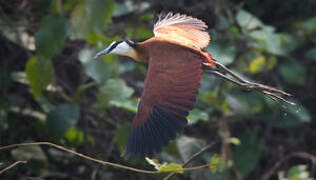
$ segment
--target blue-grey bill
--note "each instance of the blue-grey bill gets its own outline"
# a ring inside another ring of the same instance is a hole
[[[104,50],[97,53],[94,57],[94,59],[98,58],[103,55],[108,54],[108,48]]]

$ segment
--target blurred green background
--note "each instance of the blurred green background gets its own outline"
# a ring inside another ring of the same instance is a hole
[[[140,97],[146,72],[146,66],[135,62],[126,57],[106,56],[96,61],[92,58],[96,52],[108,46],[112,41],[127,38],[137,41],[142,41],[153,36],[152,27],[157,14],[161,12],[180,12],[200,18],[208,24],[212,39],[210,44],[206,49],[219,61],[242,75],[254,81],[277,87],[293,94],[297,106],[291,106],[273,101],[258,93],[247,91],[235,85],[208,74],[204,75],[196,108],[189,115],[189,124],[181,135],[159,154],[154,157],[161,161],[182,163],[209,142],[218,142],[215,146],[194,161],[193,166],[213,161],[213,167],[189,172],[172,177],[176,179],[237,179],[238,176],[244,179],[283,179],[298,180],[316,176],[315,161],[311,161],[316,152],[316,109],[316,82],[316,0],[289,0],[285,1],[269,0],[176,0],[172,1],[160,0],[141,1],[134,0],[0,0],[0,145],[28,142],[45,141],[53,142],[99,159],[146,169],[154,169],[145,161],[125,161],[119,156],[124,147],[132,119],[136,111],[138,98]],[[27,160],[27,164],[21,164],[1,174],[2,179],[161,179],[168,174],[147,175],[107,166],[103,166],[47,146],[33,146],[0,151],[0,170],[19,160]],[[297,152],[309,153],[304,158],[290,155]],[[278,168],[272,169],[278,163]]]

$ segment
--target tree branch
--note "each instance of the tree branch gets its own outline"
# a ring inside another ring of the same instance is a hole
[[[206,151],[214,146],[217,142],[213,142],[211,143],[210,143],[204,147],[198,152],[192,155],[189,159],[185,161],[182,165],[183,169],[185,166],[186,168],[188,164],[196,158],[202,154]],[[164,180],[168,180],[170,178],[177,173],[175,172],[171,172],[169,175],[164,178]]]
[[[0,174],[1,174],[16,166],[19,164],[23,164],[22,163],[24,164],[28,162],[26,161],[17,161],[12,164],[1,170],[0,169]]]
[[[273,100],[278,102],[281,101],[291,105],[295,105],[296,104],[290,101],[289,101],[282,97],[282,96],[289,97],[293,96],[291,94],[273,87],[265,85],[259,83],[251,82],[247,80],[246,80],[232,71],[222,64],[218,62],[216,62],[216,68],[218,69],[213,69],[206,67],[204,67],[203,71],[209,74],[213,74],[228,81],[232,82],[235,84],[245,88],[249,90],[254,90],[259,92],[267,96]]]
[[[43,145],[47,145],[66,152],[70,153],[85,159],[104,165],[107,165],[112,166],[118,168],[124,169],[136,172],[148,174],[153,174],[166,173],[164,172],[149,170],[140,169],[115,163],[110,162],[97,159],[91,157],[77,152],[73,150],[68,149],[64,147],[53,143],[47,142],[34,142],[32,143],[27,143],[13,144],[5,146],[0,147],[0,151],[3,150],[14,148],[22,146],[26,146]],[[178,171],[190,171],[204,168],[209,166],[211,164],[203,164],[205,165],[201,165],[193,167],[188,168],[184,168]],[[19,163],[23,163],[25,161],[19,161],[9,166],[9,168],[11,168],[17,164]],[[8,169],[8,166],[7,168],[5,169]]]
[[[312,161],[313,165],[315,165],[316,163],[316,156],[315,156],[311,154],[309,154],[305,152],[298,152],[290,154],[289,155],[279,161],[266,173],[265,173],[261,179],[262,180],[266,180],[270,179],[270,178],[281,165],[286,161],[294,157],[302,158],[304,159],[308,159]]]

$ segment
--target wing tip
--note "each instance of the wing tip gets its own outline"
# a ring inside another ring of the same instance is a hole
[[[152,157],[153,154],[161,152],[162,148],[168,145],[169,141],[175,139],[177,133],[180,133],[183,129],[187,122],[185,117],[179,116],[168,112],[161,109],[157,107],[153,107],[151,115],[145,123],[137,127],[130,132],[129,138],[125,149],[121,155],[125,160],[130,158],[135,159],[140,158],[142,159],[146,157]]]

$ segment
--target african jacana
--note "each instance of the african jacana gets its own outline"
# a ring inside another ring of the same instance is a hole
[[[97,57],[107,54],[116,54],[130,57],[139,62],[148,63],[148,69],[141,98],[139,104],[137,113],[132,123],[132,127],[124,153],[128,157],[139,157],[150,156],[154,153],[160,152],[162,147],[166,146],[168,142],[176,137],[176,133],[182,131],[187,122],[186,117],[189,111],[193,109],[202,77],[202,65],[208,66],[212,66],[216,64],[215,59],[203,49],[209,44],[210,36],[205,30],[207,26],[203,21],[186,15],[169,13],[163,17],[160,15],[158,21],[155,23],[153,31],[155,36],[145,41],[136,43],[129,40],[123,40],[114,42],[104,50],[96,54]]]

